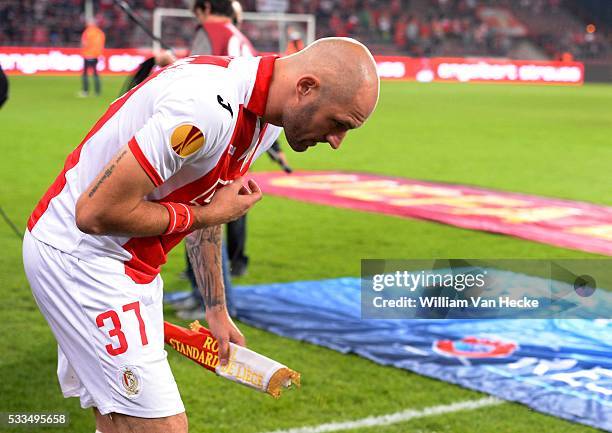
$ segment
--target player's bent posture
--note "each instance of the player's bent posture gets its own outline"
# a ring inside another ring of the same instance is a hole
[[[187,420],[181,398],[166,358],[163,342],[162,283],[159,272],[169,250],[191,231],[190,244],[203,250],[204,292],[209,327],[220,343],[220,362],[227,363],[229,341],[244,345],[244,338],[227,314],[220,268],[220,225],[240,217],[262,197],[257,184],[242,177],[252,162],[273,143],[283,126],[289,145],[298,152],[325,141],[337,150],[348,130],[361,126],[374,109],[378,99],[379,81],[374,60],[366,47],[350,39],[332,38],[318,41],[300,53],[280,59],[274,57],[236,58],[193,56],[172,64],[114,102],[66,161],[63,170],[41,200],[29,219],[23,247],[25,270],[35,298],[58,343],[58,377],[65,397],[79,397],[83,408],[94,407],[97,429],[103,432],[187,432]]]

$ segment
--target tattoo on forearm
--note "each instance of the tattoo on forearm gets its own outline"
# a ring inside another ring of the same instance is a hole
[[[117,163],[127,154],[127,150],[124,150],[117,158],[114,163],[107,168],[104,173],[96,183],[88,195],[91,199],[95,194],[103,182],[110,177],[113,172],[115,168]]]
[[[203,297],[205,304],[207,310],[217,308],[225,308],[225,290],[223,282],[221,255],[221,238],[222,230],[221,226],[216,226],[208,228],[197,230],[186,237],[187,252],[195,275],[198,287]]]

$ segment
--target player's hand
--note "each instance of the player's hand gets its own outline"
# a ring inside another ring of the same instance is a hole
[[[162,50],[155,52],[154,55],[156,65],[161,66],[159,67],[164,67],[172,63],[178,59],[176,57],[171,51],[167,50]]]
[[[210,203],[200,209],[201,217],[195,216],[199,221],[203,221],[203,226],[207,227],[224,224],[235,220],[246,214],[262,197],[262,193],[259,187],[255,181],[251,179],[247,181],[244,177],[240,177],[228,185],[216,191]]]
[[[206,311],[206,318],[209,328],[213,335],[217,339],[219,346],[219,351],[220,365],[224,366],[228,364],[230,348],[229,343],[231,342],[241,346],[245,346],[246,342],[243,335],[234,323],[225,308],[214,308]]]

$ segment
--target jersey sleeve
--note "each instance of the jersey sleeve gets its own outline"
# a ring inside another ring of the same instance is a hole
[[[180,170],[183,165],[188,164],[197,157],[208,154],[210,149],[217,146],[223,131],[226,126],[218,108],[210,102],[208,97],[194,99],[193,94],[188,96],[183,93],[184,99],[174,96],[159,102],[154,113],[145,124],[134,136],[129,143],[130,149],[142,167],[156,187],[160,185]]]

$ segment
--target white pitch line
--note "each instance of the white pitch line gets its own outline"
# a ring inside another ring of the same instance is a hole
[[[351,421],[327,423],[313,426],[294,428],[283,430],[276,430],[268,433],[323,433],[387,425],[405,422],[414,419],[468,410],[472,410],[501,404],[504,401],[493,397],[488,397],[477,400],[470,400],[444,405],[433,406],[418,410],[411,409],[380,416],[373,416]]]

